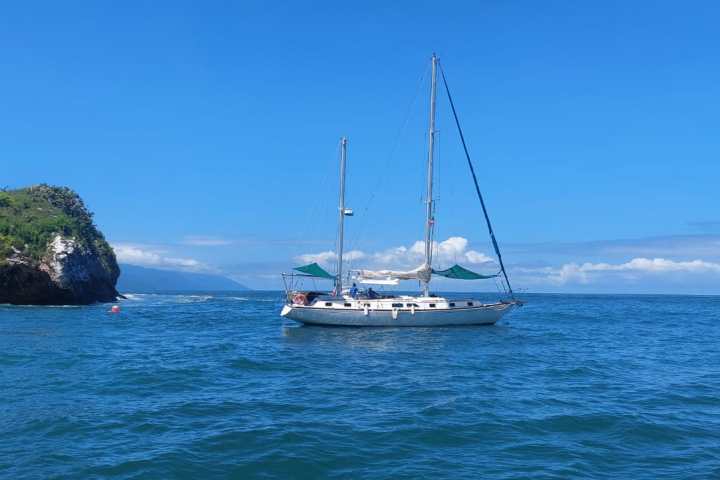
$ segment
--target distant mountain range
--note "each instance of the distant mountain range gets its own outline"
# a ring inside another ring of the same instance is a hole
[[[121,293],[148,293],[162,291],[203,291],[222,290],[227,291],[250,290],[249,288],[228,278],[218,275],[156,269],[124,264],[120,264],[121,273],[117,283],[117,290]]]

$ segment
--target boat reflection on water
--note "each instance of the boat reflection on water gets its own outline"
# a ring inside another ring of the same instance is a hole
[[[379,327],[365,328],[316,326],[287,322],[282,327],[282,337],[290,344],[303,344],[315,346],[336,346],[346,349],[359,349],[380,352],[405,352],[410,354],[448,351],[462,342],[476,343],[479,329],[475,326],[421,327]],[[509,329],[505,322],[482,327],[482,341],[491,343],[506,337]],[[437,331],[446,331],[447,335],[439,335]]]

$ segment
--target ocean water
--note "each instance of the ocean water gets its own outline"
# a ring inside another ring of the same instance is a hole
[[[668,478],[691,479],[720,478],[720,297],[527,295],[528,304],[492,327],[417,329],[363,329],[303,327],[279,317],[280,293],[201,293],[194,295],[134,295],[121,303],[122,314],[110,315],[107,305],[60,308],[0,306],[0,477],[10,479],[137,479],[274,479],[469,479]]]

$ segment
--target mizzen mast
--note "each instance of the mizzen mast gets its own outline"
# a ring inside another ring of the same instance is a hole
[[[345,185],[347,153],[347,145],[348,141],[346,137],[342,137],[340,142],[341,146],[340,163],[340,181],[338,214],[338,232],[336,249],[337,255],[337,273],[335,289],[337,295],[342,295],[342,274],[343,258],[344,236],[344,217],[353,215],[352,209],[345,209]]]

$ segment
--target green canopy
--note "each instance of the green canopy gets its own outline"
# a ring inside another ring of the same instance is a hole
[[[310,264],[294,268],[294,270],[304,273],[310,276],[321,278],[331,279],[335,279],[335,276],[331,274],[326,271],[317,263],[312,263]]]
[[[478,274],[456,264],[451,267],[447,269],[438,271],[433,269],[433,274],[453,279],[473,280],[482,279],[487,279],[494,278],[498,276],[498,274],[486,275]]]

